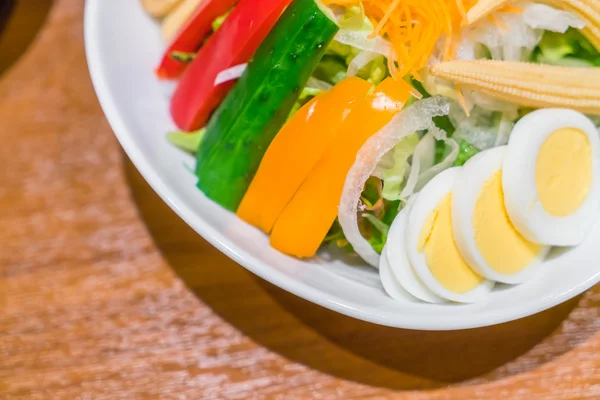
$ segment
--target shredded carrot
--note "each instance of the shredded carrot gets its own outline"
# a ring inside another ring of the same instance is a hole
[[[421,76],[418,71],[413,71],[412,74],[413,78],[417,81],[421,83],[423,83],[423,80]]]
[[[393,48],[390,54],[387,58],[387,65],[391,76],[395,79],[397,79],[397,72],[398,70],[394,62],[395,54]]]
[[[466,18],[466,10],[464,4],[462,0],[456,0],[456,4],[461,15],[462,20],[464,21]]]
[[[383,27],[388,21],[390,17],[390,16],[395,10],[399,4],[401,0],[393,0],[392,4],[391,5],[386,12],[373,31],[369,36],[369,38],[373,38],[379,35],[379,34]]]
[[[443,60],[449,60],[453,58],[456,51],[461,29],[467,12],[476,0],[361,0],[368,19],[373,22],[375,27],[370,37],[381,36],[391,41],[396,56],[388,65],[392,75],[399,80],[408,74],[414,76],[425,67],[431,55],[436,50],[437,42],[442,41]],[[325,0],[338,3],[349,0]]]
[[[417,89],[413,88],[410,90],[410,94],[417,99],[420,100],[423,98],[423,94],[418,91]]]
[[[455,88],[458,98],[459,103],[465,112],[466,116],[469,117],[470,117],[470,112],[467,106],[465,99],[459,86],[457,85]]]
[[[522,13],[524,12],[524,8],[508,5],[498,10],[498,12],[507,13]]]

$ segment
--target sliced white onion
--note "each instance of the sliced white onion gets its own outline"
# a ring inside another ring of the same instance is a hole
[[[435,138],[431,133],[427,133],[419,142],[413,153],[410,168],[409,176],[403,189],[400,195],[401,200],[406,201],[414,194],[419,178],[421,170],[427,170],[434,164],[435,156]]]
[[[507,144],[509,140],[509,137],[515,125],[512,119],[509,118],[508,119],[504,113],[499,125],[496,140],[494,147],[502,146]]]
[[[421,157],[417,154],[413,154],[412,160],[410,166],[410,172],[407,180],[405,185],[400,194],[400,200],[407,201],[414,193],[414,189],[417,183],[419,175],[421,161]]]
[[[559,10],[544,4],[532,3],[524,6],[523,18],[524,22],[533,29],[540,29],[562,33],[565,33],[571,26],[579,30],[585,28],[585,23],[575,15],[567,11]]]
[[[364,67],[373,60],[380,56],[379,54],[373,52],[367,51],[363,51],[357,55],[351,62],[348,67],[347,74],[349,76],[354,76]]]
[[[450,105],[448,100],[440,97],[434,97],[418,101],[395,116],[392,121],[370,138],[366,142],[359,151],[355,162],[348,173],[341,198],[338,213],[339,222],[347,239],[354,249],[366,262],[377,268],[379,259],[379,255],[362,236],[358,227],[358,218],[357,214],[359,201],[365,182],[371,175],[382,157],[407,135],[416,132],[430,129],[434,124],[431,118],[448,114]]]
[[[435,159],[435,153],[436,139],[435,135],[431,133],[431,129],[436,128],[435,126],[431,126],[429,134],[428,132],[420,141],[415,150],[414,154],[419,160],[420,169],[425,170],[429,168],[434,165]]]
[[[450,145],[453,148],[443,161],[430,167],[430,168],[424,170],[420,173],[418,181],[416,185],[415,190],[417,192],[423,188],[427,183],[437,175],[447,169],[452,167],[458,156],[459,150],[459,144],[453,139],[449,139],[447,138],[442,140],[444,140],[446,144]]]
[[[313,77],[310,77],[307,82],[306,87],[323,90],[328,90],[334,87],[330,84],[324,81],[317,79]]]
[[[244,72],[247,66],[247,62],[243,64],[239,64],[219,72],[215,79],[214,86],[217,86],[221,84],[229,81],[238,79]]]
[[[392,46],[390,42],[378,36],[374,38],[370,38],[366,37],[371,33],[369,31],[359,30],[340,29],[335,38],[335,40],[343,44],[349,45],[358,49],[375,53],[388,57],[392,50]]]
[[[457,53],[457,59],[475,59],[480,57],[476,48],[477,44],[483,44],[489,51],[493,60],[516,61],[525,61],[529,59],[534,49],[542,38],[544,30],[563,33],[570,27],[581,29],[585,27],[585,23],[572,13],[554,8],[548,5],[529,2],[523,2],[515,5],[523,9],[523,13],[502,13],[494,14],[496,18],[510,29],[506,29],[492,21],[483,20],[464,30]]]
[[[446,132],[435,126],[432,126],[427,134],[422,138],[413,155],[411,164],[409,177],[400,197],[404,201],[408,201],[413,195],[419,191],[432,179],[438,174],[451,167],[457,159],[459,150],[459,145],[455,140],[447,138]],[[452,147],[451,151],[442,162],[434,165],[435,155],[435,148],[436,140],[443,141]]]

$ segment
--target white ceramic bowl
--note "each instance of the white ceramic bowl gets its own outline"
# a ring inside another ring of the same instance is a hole
[[[169,86],[159,82],[152,73],[164,48],[156,22],[145,14],[138,0],[87,0],[85,16],[85,43],[90,71],[99,100],[119,141],[139,171],[166,203],[197,232],[221,251],[257,275],[278,286],[305,299],[346,315],[374,323],[395,327],[430,330],[447,330],[478,327],[509,321],[539,312],[576,296],[598,282],[600,273],[600,223],[596,227],[588,240],[577,248],[553,253],[541,275],[523,285],[496,289],[485,302],[472,305],[433,305],[393,301],[384,293],[377,272],[356,262],[354,266],[339,259],[329,259],[326,254],[309,261],[303,261],[285,256],[270,248],[266,236],[207,199],[195,186],[196,180],[188,168],[193,168],[193,159],[167,144],[164,133],[175,128],[168,113]]]

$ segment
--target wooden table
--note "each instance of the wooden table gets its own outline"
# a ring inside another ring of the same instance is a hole
[[[455,332],[422,332],[387,329],[340,316],[288,294],[252,276],[199,238],[160,201],[124,156],[99,107],[87,72],[82,35],[83,0],[21,0],[15,18],[0,41],[0,71],[19,58],[0,78],[0,365],[0,398],[64,399],[167,398],[217,399],[226,398],[334,399],[377,398],[422,399],[600,399],[600,293],[597,288],[577,299],[530,318],[490,328]],[[50,7],[50,12],[34,42],[23,52]]]

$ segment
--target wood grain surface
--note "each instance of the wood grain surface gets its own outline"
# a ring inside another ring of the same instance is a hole
[[[124,399],[147,398],[232,399],[385,399],[600,399],[600,291],[595,288],[583,296],[539,315],[491,328],[453,332],[419,332],[384,328],[344,317],[294,297],[254,277],[199,238],[160,201],[124,156],[100,109],[87,72],[82,33],[83,0],[19,0],[20,26],[44,24],[30,46],[31,31],[11,36],[11,25],[0,40],[0,65],[7,67],[15,58],[19,60],[0,76],[0,377],[0,399]]]

